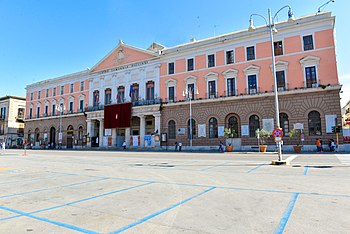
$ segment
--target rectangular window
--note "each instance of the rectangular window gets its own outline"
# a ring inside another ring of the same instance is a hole
[[[56,109],[56,105],[54,103],[52,106],[52,116],[56,115],[55,114]]]
[[[276,56],[283,55],[283,46],[282,41],[276,41],[278,42],[274,42],[274,55]]]
[[[70,84],[70,93],[73,93],[74,91],[74,84]]]
[[[191,98],[191,100],[194,100],[195,98],[195,91],[194,93],[195,86],[193,82],[192,84],[188,84],[187,87],[187,98]]]
[[[79,105],[79,110],[82,111],[83,111],[84,107],[84,100],[80,100]]]
[[[213,54],[209,54],[207,58],[208,58],[208,67],[214,67],[215,65],[215,55]]]
[[[230,64],[234,63],[234,51],[232,50],[228,51],[226,51],[226,64]]]
[[[256,75],[249,75],[248,78],[248,94],[256,94],[257,92],[257,80]]]
[[[31,93],[30,96],[30,100],[33,100],[33,93]]]
[[[56,96],[56,87],[54,87],[53,90],[53,96]]]
[[[80,84],[80,91],[83,91],[84,89],[84,81],[81,81]]]
[[[168,74],[174,74],[174,62],[170,63],[168,65]]]
[[[228,78],[227,81],[227,95],[225,96],[235,96],[236,94],[235,79],[236,78]]]
[[[154,100],[154,83],[155,82],[151,81],[147,83],[146,86],[146,100]]]
[[[48,106],[45,106],[45,116],[48,116]]]
[[[37,112],[36,117],[39,118],[40,116],[40,107],[37,107]]]
[[[248,47],[246,49],[247,57],[247,61],[254,60],[255,60],[255,47],[253,46]]]
[[[306,87],[308,88],[312,88],[317,87],[317,82],[316,71],[316,67],[314,66],[310,67],[306,67],[305,69]]]
[[[304,51],[313,50],[314,48],[313,43],[313,39],[312,35],[308,35],[303,37],[303,41]]]
[[[187,71],[193,71],[194,69],[194,60],[192,57],[191,59],[187,59]]]
[[[169,102],[175,102],[175,88],[173,85],[172,87],[168,87],[168,98]]]
[[[50,96],[49,95],[49,89],[46,89],[46,97]]]
[[[41,91],[38,91],[38,99],[42,98],[41,97]]]
[[[72,113],[73,113],[73,102],[69,102],[69,112]]]
[[[32,110],[33,112],[32,108],[30,108],[29,113],[29,117],[31,120],[32,116]]]
[[[25,110],[24,108],[20,108],[19,107],[18,112],[17,118],[19,119],[23,119],[24,118],[24,114]]]
[[[6,117],[6,107],[2,107],[4,108],[1,108],[1,119],[5,119]]]
[[[61,86],[60,89],[60,94],[63,95],[64,93],[64,86]]]
[[[117,99],[117,103],[123,103],[125,98],[125,90],[124,86],[119,86],[118,89]]]
[[[283,71],[277,71],[276,74],[277,87],[278,91],[281,91],[286,90],[285,76],[285,72]]]
[[[208,95],[209,93],[208,97],[211,98],[215,98],[217,97],[216,92],[216,81],[212,80],[214,81],[209,81],[208,84]]]

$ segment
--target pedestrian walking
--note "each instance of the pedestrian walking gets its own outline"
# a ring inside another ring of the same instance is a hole
[[[2,144],[2,150],[5,151],[6,145],[6,143],[4,141]]]
[[[178,149],[178,142],[176,140],[175,145],[175,151],[179,150]]]
[[[323,152],[321,150],[321,143],[319,138],[317,138],[315,142],[315,144],[317,148],[317,153]]]
[[[124,142],[122,144],[123,149],[125,150],[126,148],[126,141],[124,139]]]
[[[223,144],[220,140],[219,147],[219,152],[224,152],[224,149]]]
[[[182,142],[180,142],[178,143],[179,151],[183,150],[182,149]]]

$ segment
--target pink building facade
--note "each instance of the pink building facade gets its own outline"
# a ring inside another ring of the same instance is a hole
[[[261,26],[252,32],[244,30],[164,49],[161,56],[160,81],[161,98],[168,103],[163,105],[161,130],[168,135],[168,145],[173,145],[180,140],[186,148],[190,143],[190,110],[188,98],[188,92],[192,93],[192,130],[193,148],[206,148],[216,146],[225,141],[224,133],[225,129],[235,130],[237,137],[233,142],[238,149],[247,150],[257,144],[256,129],[264,129],[271,131],[276,125],[275,119],[274,86],[272,68],[270,38],[265,26]],[[280,124],[285,134],[284,139],[285,145],[295,143],[288,139],[288,132],[296,128],[302,131],[305,148],[312,147],[316,138],[327,140],[335,137],[330,128],[340,121],[340,99],[339,95],[340,87],[337,72],[334,33],[334,17],[329,13],[323,13],[299,18],[292,22],[283,22],[275,24],[278,31],[274,36],[274,51],[276,58],[276,72],[280,111]],[[271,139],[270,144],[274,147]]]

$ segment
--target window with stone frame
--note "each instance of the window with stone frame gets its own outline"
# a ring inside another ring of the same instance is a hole
[[[312,50],[314,49],[313,40],[313,36],[311,35],[306,35],[308,36],[304,36],[303,39],[303,45],[304,51]]]
[[[93,106],[95,107],[99,105],[99,91],[97,90],[96,89],[93,93]]]
[[[308,122],[309,136],[321,136],[322,134],[321,124],[321,120],[320,113],[317,111],[311,111],[308,115]]]
[[[274,42],[274,55],[276,56],[283,55],[283,46],[282,41],[276,41],[278,42]]]
[[[208,68],[213,67],[215,67],[215,54],[211,54],[207,56]]]
[[[213,117],[209,119],[209,138],[218,138],[218,126],[217,119]]]
[[[285,75],[285,71],[277,71],[276,73],[277,89],[279,91],[287,90],[286,89]]]
[[[305,67],[305,71],[306,87],[309,88],[313,88],[317,87],[317,83],[318,83],[317,81],[316,68],[315,66],[311,66],[309,67]]]
[[[247,61],[254,60],[255,60],[255,47],[253,46],[248,47],[246,49]]]
[[[107,105],[111,104],[112,90],[110,88],[106,88],[108,89],[105,89],[105,105]]]
[[[228,50],[230,51],[226,51],[226,64],[233,64],[234,62],[234,50]]]
[[[193,71],[194,69],[194,59],[192,58],[188,59],[187,60],[187,71]]]
[[[170,120],[168,123],[168,138],[171,139],[176,139],[176,125],[174,120]]]
[[[125,87],[123,86],[119,86],[118,88],[117,99],[117,103],[123,103],[125,99]]]
[[[231,132],[235,131],[235,132],[237,135],[238,137],[238,133],[239,125],[238,118],[236,116],[232,116],[228,118],[226,126],[229,130],[230,129]]]
[[[256,137],[256,130],[259,129],[260,129],[260,120],[258,116],[257,115],[253,115],[249,117],[249,136],[252,137]]]
[[[152,81],[148,81],[146,84],[146,100],[154,100],[154,82]]]
[[[174,62],[170,62],[172,63],[168,63],[168,74],[174,74],[175,69],[175,65]]]

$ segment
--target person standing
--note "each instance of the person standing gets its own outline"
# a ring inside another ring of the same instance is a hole
[[[321,143],[318,137],[315,142],[316,148],[317,146],[317,151],[318,153],[322,152],[321,149]]]
[[[124,139],[124,142],[122,144],[123,149],[125,150],[126,148],[126,141]]]
[[[181,151],[182,147],[182,142],[180,141],[178,145],[179,147],[179,151]]]

